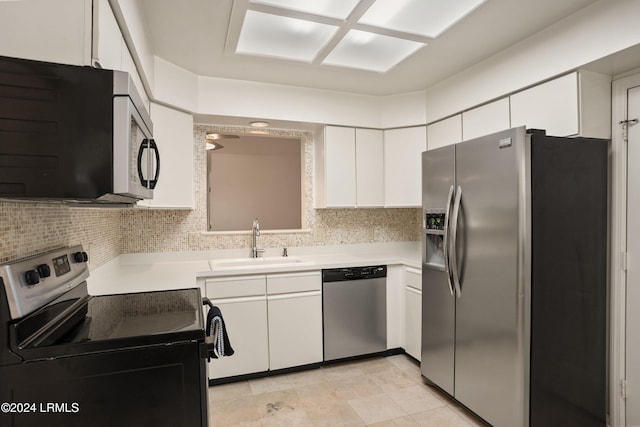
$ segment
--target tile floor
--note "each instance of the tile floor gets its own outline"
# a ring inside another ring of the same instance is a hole
[[[214,386],[209,389],[210,427],[248,426],[324,426],[328,427],[347,426],[401,426],[466,427],[483,425],[448,398],[423,382],[418,364],[412,359],[404,355],[396,355],[328,365],[310,370]]]

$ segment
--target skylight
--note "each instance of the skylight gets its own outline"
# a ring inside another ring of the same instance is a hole
[[[251,0],[251,3],[258,4],[262,4],[295,11],[304,12],[327,17],[344,20],[348,17],[360,0]]]
[[[484,0],[377,0],[358,21],[360,23],[397,31],[433,38],[437,37],[485,1]]]
[[[274,57],[287,60],[300,61],[318,65],[347,67],[381,73],[387,72],[439,36],[487,0],[256,0],[242,1],[236,0],[234,4],[234,16],[240,17],[236,26],[230,25],[227,47],[230,51],[239,54]]]
[[[351,30],[327,56],[322,64],[334,65],[380,72],[385,72],[422,47],[423,43],[356,30]]]
[[[304,20],[257,12],[248,9],[236,50],[237,53],[278,57],[297,61],[312,62],[320,50],[336,32],[337,27]]]

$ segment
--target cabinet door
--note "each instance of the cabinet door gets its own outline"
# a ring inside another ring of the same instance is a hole
[[[82,66],[90,64],[91,54],[92,0],[69,0],[61,1],[39,0],[21,1],[1,2],[0,21],[0,55],[6,56]]]
[[[570,136],[579,134],[579,120],[578,77],[576,72],[567,75],[533,87],[510,96],[511,110],[511,127],[525,126],[530,129],[545,129],[548,135],[557,136]]]
[[[327,207],[355,207],[356,203],[356,171],[355,148],[355,128],[327,126],[325,129],[325,180],[326,202]]]
[[[123,64],[123,51],[124,41],[108,0],[98,0],[95,4],[94,10],[93,27],[93,63],[105,69],[119,70],[124,71]]]
[[[272,370],[321,362],[323,358],[322,321],[322,298],[320,290],[300,293],[273,295],[268,296],[269,350],[270,369]]]
[[[405,286],[404,290],[405,300],[405,341],[404,348],[407,353],[419,361],[421,360],[421,342],[422,320],[422,275],[420,270],[407,267],[405,271]]]
[[[246,297],[212,300],[213,304],[219,307],[222,313],[231,345],[235,352],[232,356],[214,359],[209,362],[209,377],[213,379],[266,371],[269,369],[267,310],[266,296],[255,296],[253,297]]]
[[[239,276],[224,278],[206,279],[206,296],[221,310],[231,345],[235,352],[232,356],[218,359],[212,359],[209,363],[209,378],[221,378],[238,375],[267,371],[269,367],[266,287],[265,276],[261,275],[253,276]]]
[[[458,115],[434,123],[427,126],[427,149],[430,150],[437,148],[454,144],[462,141],[462,117],[459,113]]]
[[[510,128],[510,121],[509,98],[504,98],[462,113],[462,136],[463,140],[468,140],[505,130]]]
[[[321,362],[323,358],[321,275],[320,270],[311,272],[290,274],[275,274],[267,276],[270,370]]]
[[[421,153],[426,150],[426,125],[418,127],[384,130],[384,185],[385,207],[421,207]]]
[[[154,125],[154,138],[158,146],[161,161],[160,174],[153,198],[147,202],[149,207],[156,208],[185,209],[193,209],[193,160],[194,145],[193,138],[193,120],[191,115],[168,108],[152,102],[150,115]]]
[[[356,202],[358,207],[380,207],[384,206],[384,162],[383,158],[384,154],[383,131],[370,129],[355,129],[356,163],[356,192],[357,198]]]
[[[416,289],[408,286],[405,289],[405,305],[406,309],[405,316],[405,351],[414,358],[420,361],[421,357],[421,316],[422,308],[421,306],[422,292]]]

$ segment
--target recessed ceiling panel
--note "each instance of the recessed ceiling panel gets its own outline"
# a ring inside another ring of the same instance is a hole
[[[380,72],[385,72],[425,45],[421,43],[357,30],[351,30],[347,34],[326,58],[322,64],[334,65]]]
[[[358,22],[362,24],[371,25],[393,30],[435,38],[480,5],[487,0],[377,0],[367,11]]]
[[[268,5],[286,9],[309,13],[343,20],[348,17],[360,0],[251,0],[251,3]]]
[[[337,27],[329,25],[248,10],[243,23],[235,53],[274,57],[307,62],[311,62],[322,48],[337,31]]]

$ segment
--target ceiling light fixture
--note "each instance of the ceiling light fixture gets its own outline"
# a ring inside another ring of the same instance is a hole
[[[253,121],[249,123],[251,127],[262,128],[268,127],[270,126],[269,122],[263,121]]]
[[[487,0],[459,0],[453,1],[431,0],[376,0],[357,22],[361,24],[370,25],[391,30],[433,38],[437,37]]]
[[[338,30],[336,26],[283,16],[247,10],[237,44],[236,53],[245,54],[276,57],[310,63]]]
[[[307,13],[343,20],[347,18],[358,4],[360,0],[250,0],[251,3],[260,4]]]
[[[332,65],[382,73],[387,72],[446,31],[486,2],[488,0],[457,0],[453,1],[437,0],[245,0],[233,16],[244,14],[244,20],[238,19],[228,35],[226,49],[237,54],[265,56],[317,65]]]
[[[208,151],[212,150],[216,150],[224,148],[224,146],[218,143],[214,143],[207,141],[206,144],[206,150]]]
[[[382,73],[386,72],[424,46],[424,43],[355,30],[351,30],[324,60],[323,64],[375,71]]]

